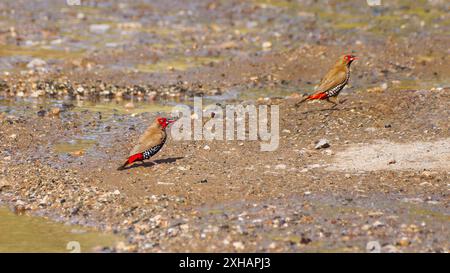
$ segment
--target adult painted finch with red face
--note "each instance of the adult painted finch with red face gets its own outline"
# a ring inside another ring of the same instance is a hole
[[[353,61],[357,58],[353,55],[345,55],[341,56],[332,69],[325,75],[316,91],[316,93],[308,96],[295,104],[298,106],[302,103],[308,100],[325,100],[332,103],[336,106],[337,104],[333,101],[330,100],[330,98],[337,97],[342,89],[345,87],[349,80],[350,76],[350,66]]]
[[[147,129],[141,137],[139,138],[138,143],[132,150],[128,159],[123,165],[118,168],[118,170],[123,170],[129,165],[133,164],[134,162],[141,161],[148,159],[157,153],[163,146],[167,138],[166,129],[168,125],[176,121],[176,120],[159,117],[154,120],[154,121]]]

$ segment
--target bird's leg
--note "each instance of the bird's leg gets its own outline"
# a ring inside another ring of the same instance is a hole
[[[327,98],[326,101],[333,104],[332,109],[336,107],[338,105],[335,101],[331,100],[331,96],[330,98]]]
[[[347,99],[340,100],[339,97],[336,97],[338,104],[342,104],[345,103]]]
[[[141,161],[141,165],[140,166],[146,167],[150,166],[154,166],[158,164],[153,161]]]
[[[152,164],[152,165],[150,166],[155,167],[160,164],[158,161],[159,160],[153,160],[148,162]]]

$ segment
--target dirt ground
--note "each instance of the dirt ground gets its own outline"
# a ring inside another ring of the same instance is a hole
[[[0,84],[0,199],[18,213],[41,215],[63,222],[93,226],[99,229],[124,235],[127,241],[112,248],[99,248],[95,251],[144,252],[356,252],[377,251],[376,246],[383,252],[449,252],[450,231],[449,191],[450,187],[450,74],[448,26],[448,5],[443,1],[429,1],[411,6],[400,1],[373,11],[376,16],[368,20],[360,12],[368,12],[366,5],[350,7],[342,1],[332,1],[321,14],[317,1],[174,1],[171,8],[159,1],[120,5],[105,1],[96,1],[98,6],[56,9],[48,12],[47,21],[37,20],[29,29],[31,8],[41,15],[40,6],[30,7],[20,1],[7,1],[0,6],[6,10],[16,9],[14,30],[1,18],[0,50],[2,77]],[[167,115],[166,110],[176,103],[190,104],[193,95],[202,95],[214,103],[249,103],[278,105],[280,109],[280,145],[275,152],[261,152],[259,141],[175,141],[170,135],[164,148],[150,161],[122,171],[116,171],[139,136],[157,115]],[[296,108],[296,103],[304,93],[311,93],[326,71],[341,54],[353,51],[360,59],[353,64],[350,83],[340,96],[344,102],[334,109],[324,102],[307,102]],[[26,42],[37,40],[56,48],[24,49]],[[35,58],[43,58],[47,63],[35,67],[28,64]],[[325,138],[330,146],[316,150],[316,142]],[[82,36],[82,27],[96,34]],[[62,58],[60,46],[70,48]],[[139,110],[156,104],[154,111]],[[105,33],[99,25],[109,22]],[[125,38],[117,40],[119,29]],[[92,107],[85,107],[90,100],[95,102]]]

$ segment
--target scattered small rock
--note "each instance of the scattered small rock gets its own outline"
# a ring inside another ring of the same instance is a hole
[[[387,245],[382,247],[382,252],[387,253],[398,253],[399,251],[395,246],[391,245]]]
[[[89,31],[93,33],[100,34],[102,34],[106,32],[110,29],[110,26],[106,24],[93,24],[89,26]]]
[[[383,88],[379,86],[378,86],[376,87],[375,87],[367,89],[367,92],[370,93],[379,93],[384,92]]]
[[[313,241],[309,238],[303,237],[301,237],[300,243],[304,245],[311,243]]]
[[[380,227],[385,226],[383,225],[385,224],[380,221],[376,221],[371,225],[374,227]]]
[[[240,250],[244,250],[244,248],[245,248],[243,243],[238,241],[239,242],[233,242],[233,244],[232,244],[235,249],[239,251]]]
[[[51,114],[51,115],[55,116],[59,116],[59,115],[61,111],[61,109],[57,107],[53,108],[52,108],[50,112]]]
[[[44,117],[46,115],[46,111],[44,110],[39,110],[37,113],[38,116],[40,117]]]
[[[34,58],[36,59],[31,60],[27,65],[26,67],[30,69],[32,69],[45,66],[47,65],[46,61],[43,60],[39,58]]]
[[[424,201],[423,199],[419,198],[404,198],[400,201],[407,203],[423,203]]]
[[[391,159],[388,163],[388,165],[396,164],[397,163],[395,159]]]
[[[381,251],[381,246],[379,242],[377,241],[369,241],[366,245],[366,251],[370,253],[380,253]]]
[[[20,215],[25,213],[26,209],[26,203],[20,200],[17,200],[13,207],[13,211],[15,214],[19,214]]]
[[[384,213],[380,211],[371,211],[373,212],[369,212],[368,215],[368,216],[373,217],[378,217],[384,215]]]
[[[370,133],[371,133],[375,132],[377,129],[373,127],[369,127],[363,130]]]
[[[123,106],[127,109],[131,109],[135,108],[135,106],[133,102],[129,102],[127,103]]]
[[[397,245],[404,247],[409,246],[410,244],[410,240],[406,237],[402,237],[397,243]]]
[[[75,156],[81,156],[85,153],[84,152],[83,150],[76,150],[78,151],[74,151],[70,153],[70,155]]]
[[[330,145],[327,139],[321,139],[316,143],[315,148],[315,149],[319,149],[326,148],[330,147]]]
[[[270,49],[272,47],[272,43],[269,41],[264,42],[262,44],[262,48],[268,50],[266,49]]]
[[[435,175],[435,173],[430,171],[423,171],[421,174],[421,175],[426,177],[431,178]]]
[[[2,191],[10,188],[11,186],[11,184],[5,179],[0,179],[0,192],[2,192]]]

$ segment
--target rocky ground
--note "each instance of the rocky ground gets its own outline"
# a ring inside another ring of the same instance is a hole
[[[75,9],[62,6],[49,12],[47,21],[36,20],[34,28],[21,27],[31,24],[27,11],[46,8],[38,5],[30,8],[20,1],[5,1],[3,16],[17,18],[13,29],[2,19],[1,47],[0,120],[1,151],[0,156],[0,199],[17,212],[44,215],[60,221],[83,224],[124,235],[128,241],[111,249],[95,249],[106,251],[172,252],[177,251],[300,252],[369,251],[398,252],[449,252],[450,102],[448,48],[449,40],[444,34],[449,28],[446,2],[430,1],[420,6],[409,6],[401,1],[393,1],[394,5],[374,10],[371,20],[356,12],[366,11],[366,6],[351,7],[336,0],[322,11],[316,9],[324,3],[287,1],[214,1],[208,2],[174,1],[170,8],[160,2],[118,5],[96,0],[97,5]],[[192,95],[204,95],[213,102],[272,104],[280,106],[280,146],[275,152],[261,152],[259,141],[176,141],[171,138],[154,160],[123,171],[115,170],[123,162],[134,142],[154,117],[166,113],[138,111],[141,104],[169,106],[179,102],[190,104]],[[325,103],[315,102],[294,106],[303,93],[309,93],[338,56],[351,50],[361,58],[352,67],[352,80],[341,96],[344,103],[333,109]],[[79,107],[91,100],[109,103],[119,110]],[[331,16],[341,9],[338,20]],[[77,30],[89,28],[90,35]],[[33,50],[26,47],[35,42]]]
[[[239,141],[169,141],[153,163],[148,162],[125,171],[117,171],[133,142],[153,115],[121,116],[104,121],[91,112],[78,113],[70,117],[33,117],[2,116],[1,133],[6,137],[2,144],[2,196],[18,210],[44,211],[67,221],[96,225],[128,235],[131,250],[166,251],[364,251],[367,243],[374,240],[390,251],[448,251],[448,197],[449,165],[448,90],[436,91],[386,92],[373,94],[361,93],[345,96],[348,100],[336,110],[328,110],[328,105],[310,103],[299,109],[293,106],[292,99],[277,102],[281,109],[281,140],[279,149],[274,152],[261,152],[259,142]],[[93,127],[104,134],[94,146],[83,153],[57,154],[53,145],[62,139],[71,139],[86,133]],[[378,158],[365,157],[372,145],[378,145]],[[316,141],[327,138],[329,148],[316,149]],[[361,166],[365,159],[380,167],[372,169]],[[401,155],[416,153],[416,159]],[[399,147],[399,151],[391,154],[391,148]],[[406,143],[413,144],[408,148],[402,147]],[[427,144],[428,150],[419,148]]]

